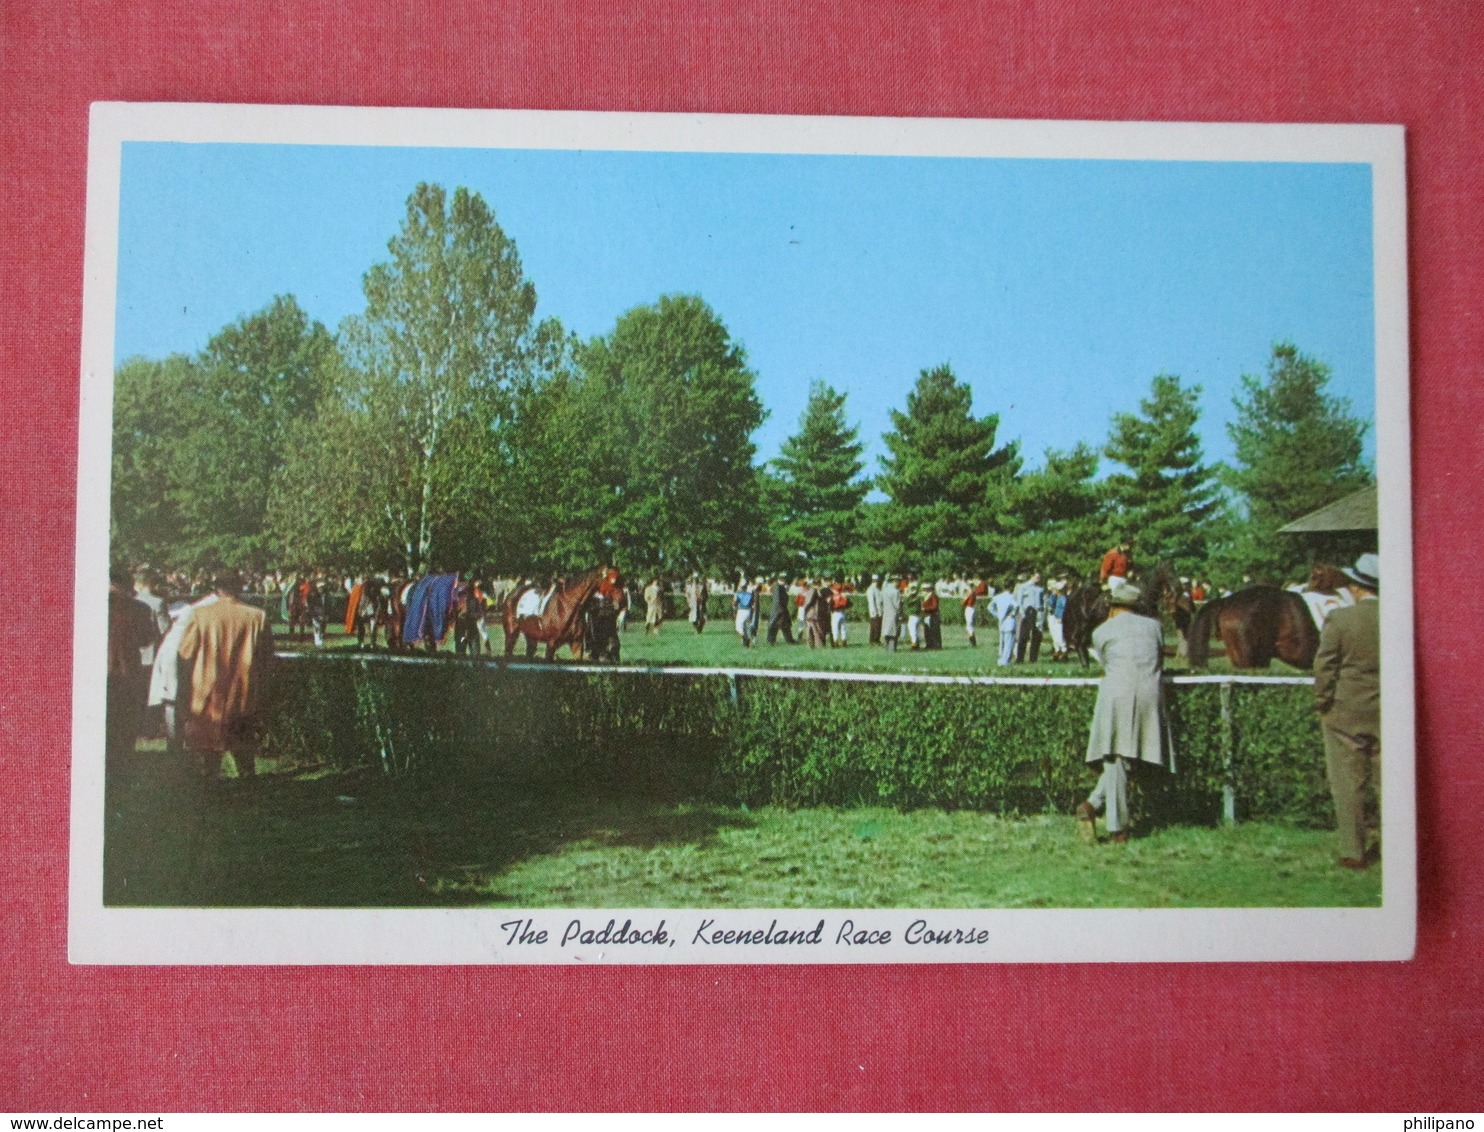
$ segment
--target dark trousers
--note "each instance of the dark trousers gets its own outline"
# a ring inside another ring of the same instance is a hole
[[[768,625],[767,640],[769,645],[774,645],[780,632],[781,632],[787,644],[796,644],[791,628],[789,611],[785,609],[773,615]]]
[[[878,615],[869,618],[869,630],[868,643],[872,645],[876,645],[881,643],[881,635],[882,617]]]
[[[1037,663],[1042,636],[1037,617],[1033,614],[1022,616],[1018,628],[1016,642],[1016,663],[1025,663],[1029,653],[1029,663]]]

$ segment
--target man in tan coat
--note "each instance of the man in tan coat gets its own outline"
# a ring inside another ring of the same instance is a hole
[[[1314,664],[1316,705],[1321,717],[1328,779],[1335,804],[1341,866],[1354,869],[1366,869],[1367,794],[1375,796],[1375,815],[1379,818],[1380,780],[1380,721],[1379,560],[1376,554],[1364,554],[1350,570],[1342,570],[1356,604],[1334,610],[1325,620]]]
[[[183,632],[178,649],[182,687],[190,690],[180,697],[185,709],[182,729],[185,749],[202,753],[203,772],[210,778],[219,773],[222,755],[232,752],[240,778],[255,774],[254,750],[263,686],[272,657],[272,639],[265,613],[238,600],[241,584],[236,572],[221,572],[215,579],[216,602],[196,606]]]

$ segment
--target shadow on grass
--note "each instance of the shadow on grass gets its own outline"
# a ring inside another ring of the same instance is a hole
[[[105,903],[116,906],[256,907],[418,907],[486,903],[499,897],[472,891],[465,882],[472,877],[496,878],[519,863],[579,844],[644,848],[711,842],[722,828],[748,828],[753,821],[730,808],[615,797],[609,783],[527,785],[490,778],[478,782],[388,781],[371,770],[319,775],[261,774],[255,779],[206,783],[182,759],[144,752],[114,771],[109,782],[105,839]]]

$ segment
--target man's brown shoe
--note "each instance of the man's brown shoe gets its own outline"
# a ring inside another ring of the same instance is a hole
[[[1368,864],[1366,860],[1359,858],[1344,857],[1339,859],[1338,863],[1341,867],[1354,870],[1364,870],[1368,868]]]
[[[1096,843],[1096,813],[1090,803],[1084,801],[1078,804],[1076,812],[1079,828],[1079,836],[1088,843]]]
[[[1130,838],[1129,831],[1118,831],[1114,832],[1109,835],[1109,840],[1114,843],[1122,844],[1128,842]]]

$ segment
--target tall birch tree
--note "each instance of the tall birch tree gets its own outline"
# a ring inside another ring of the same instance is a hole
[[[460,186],[450,197],[441,186],[423,183],[411,193],[400,232],[389,242],[390,259],[373,266],[363,278],[366,311],[342,324],[341,340],[350,370],[341,396],[347,408],[378,422],[366,431],[393,449],[366,454],[378,469],[365,502],[396,544],[409,572],[478,555],[480,506],[497,491],[501,432],[520,386],[530,378],[535,336],[536,289],[524,276],[517,250],[482,197]]]

